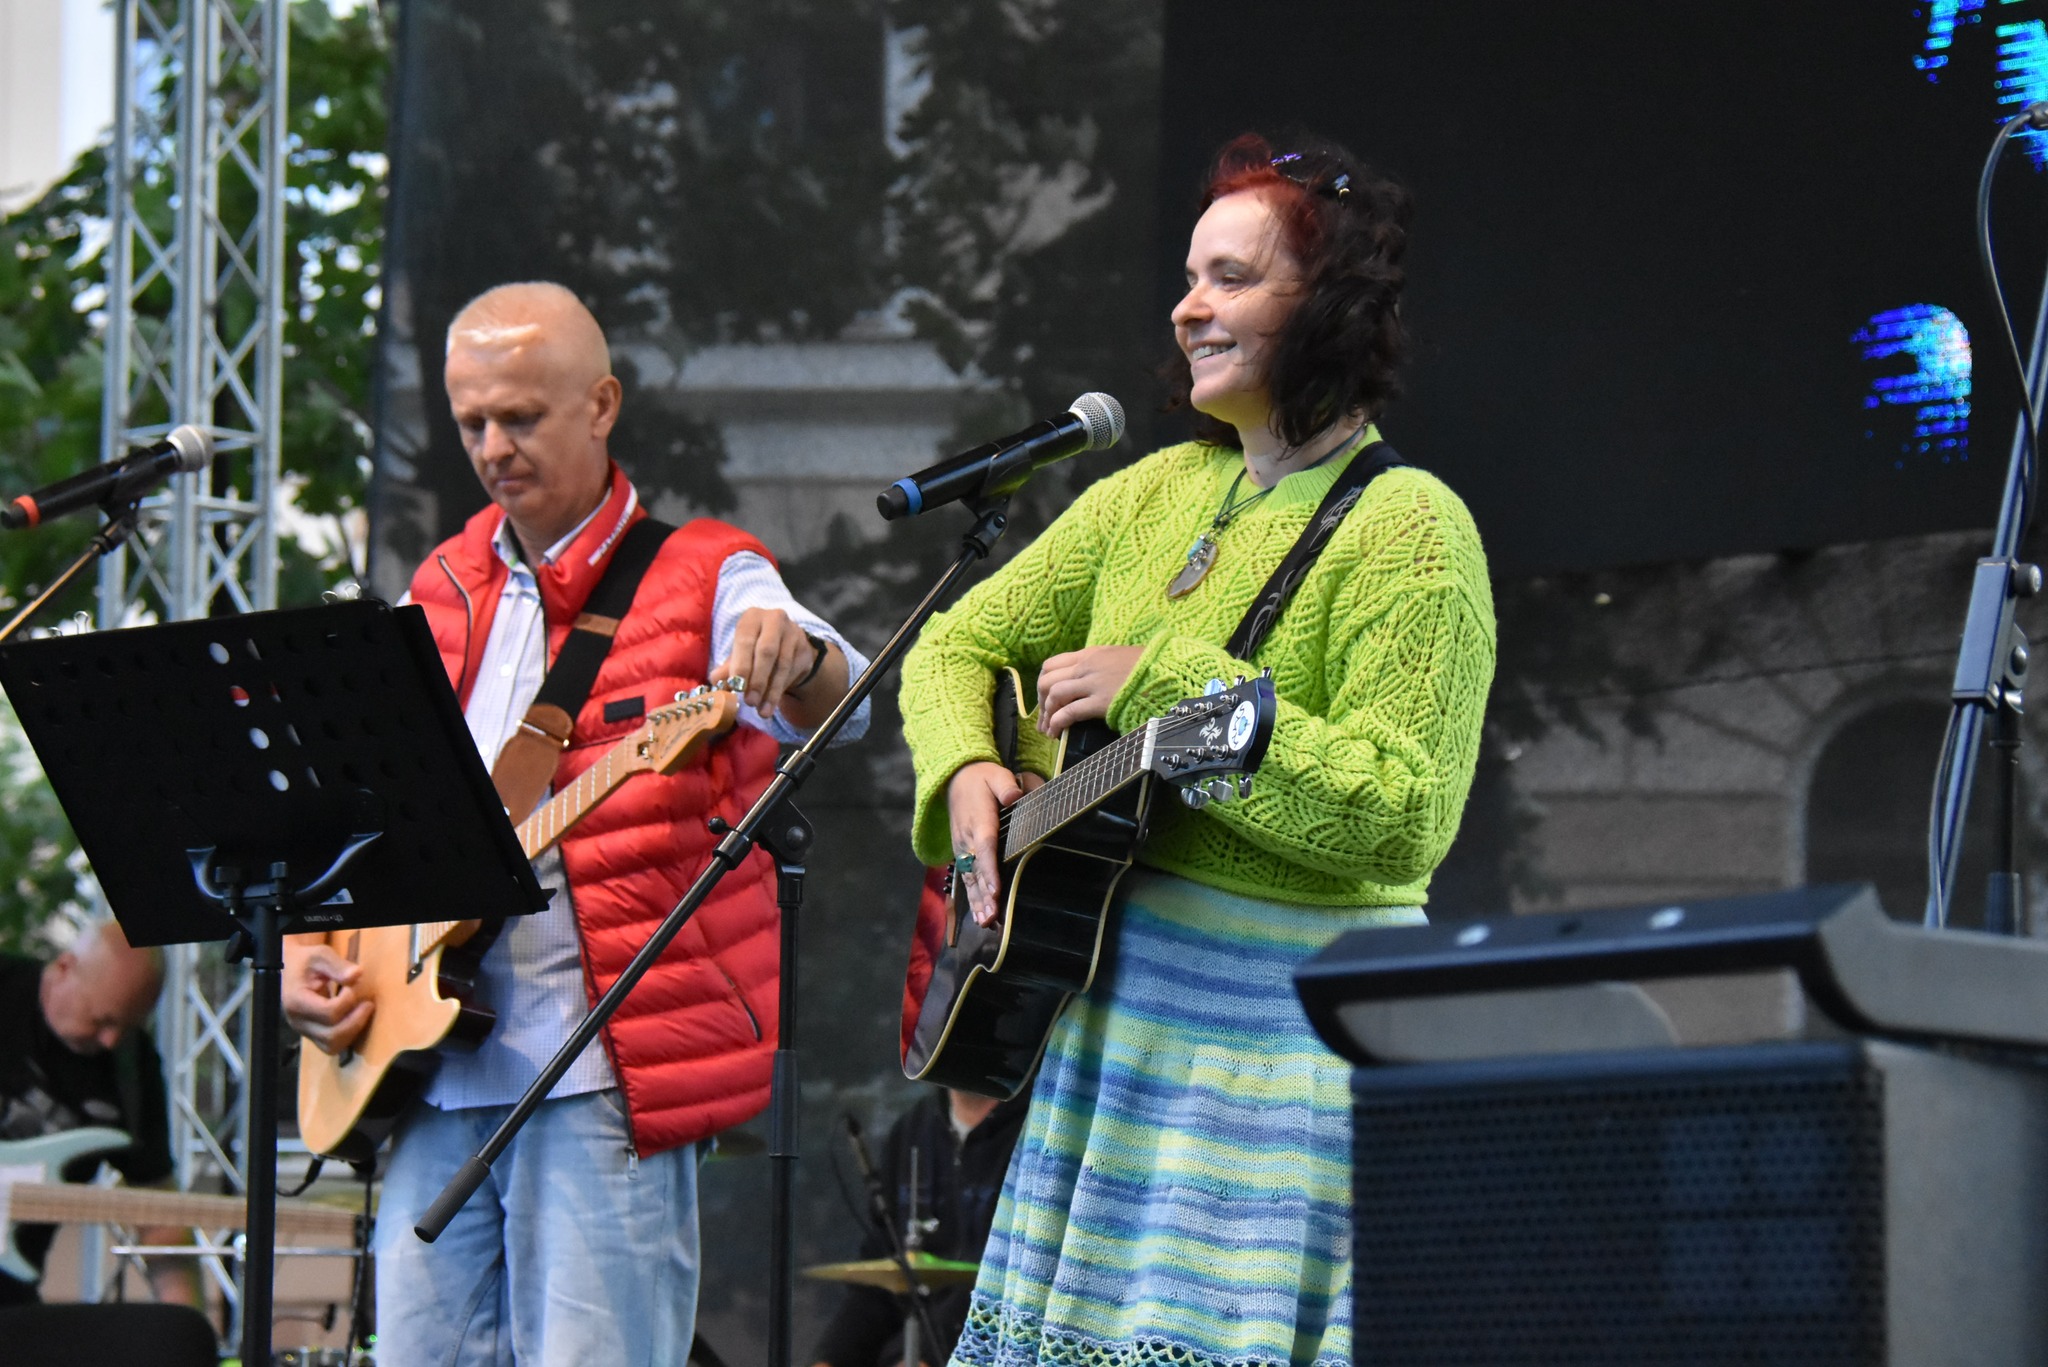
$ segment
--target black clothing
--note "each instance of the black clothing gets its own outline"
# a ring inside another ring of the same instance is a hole
[[[50,1029],[42,1014],[40,992],[43,963],[20,955],[0,955],[0,1142],[25,1139],[99,1124],[127,1132],[134,1142],[123,1150],[77,1160],[62,1174],[65,1181],[87,1181],[104,1158],[134,1186],[158,1182],[172,1173],[166,1095],[160,1058],[146,1031],[134,1031],[112,1052],[76,1054]],[[17,1225],[16,1248],[40,1270],[55,1232],[52,1225]],[[35,1286],[0,1274],[0,1305],[36,1301]]]
[[[985,1245],[1010,1158],[1028,1109],[1029,1092],[996,1106],[962,1141],[956,1136],[944,1091],[934,1090],[905,1113],[890,1130],[884,1152],[876,1157],[885,1191],[891,1194],[897,1234],[911,1205],[910,1150],[918,1149],[917,1215],[939,1222],[924,1238],[923,1251],[945,1258],[978,1262]],[[849,1286],[812,1359],[836,1367],[893,1367],[901,1360],[908,1299],[874,1287]],[[949,1359],[965,1321],[972,1286],[935,1288],[928,1302],[933,1329],[942,1342],[925,1347],[919,1356],[936,1367]],[[870,1227],[860,1248],[861,1258],[888,1257],[891,1245],[884,1233]]]

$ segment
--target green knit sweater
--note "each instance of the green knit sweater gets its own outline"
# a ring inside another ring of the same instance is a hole
[[[1275,901],[1337,906],[1415,905],[1454,837],[1473,774],[1494,657],[1494,617],[1483,552],[1468,510],[1444,484],[1418,469],[1398,468],[1379,474],[1333,538],[1252,661],[1233,660],[1221,647],[1350,458],[1293,474],[1220,533],[1215,567],[1191,594],[1169,601],[1164,590],[1243,465],[1240,452],[1193,443],[1163,449],[1092,486],[1034,543],[930,623],[903,666],[902,713],[918,779],[913,837],[918,857],[935,866],[951,859],[946,783],[967,762],[998,759],[991,737],[993,670],[1015,665],[1029,685],[1046,657],[1088,645],[1144,645],[1144,652],[1107,718],[1123,734],[1218,679],[1272,667],[1279,703],[1276,732],[1249,799],[1192,812],[1177,801],[1158,801],[1140,862],[1222,889]]]

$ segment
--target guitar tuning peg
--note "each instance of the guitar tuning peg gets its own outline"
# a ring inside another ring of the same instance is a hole
[[[1247,798],[1251,795],[1253,783],[1252,774],[1246,773],[1237,776],[1236,783],[1236,791],[1239,798]]]
[[[1212,801],[1219,803],[1226,803],[1235,799],[1236,793],[1228,780],[1223,778],[1210,779],[1203,787]]]
[[[721,685],[725,690],[735,693],[744,693],[747,685],[746,677],[734,675],[723,681]]]
[[[1241,687],[1245,685],[1247,681],[1246,676],[1240,674],[1236,676],[1234,687]]]
[[[1190,787],[1179,790],[1183,801],[1190,809],[1199,810],[1208,805],[1210,798],[1208,793],[1197,787]]]
[[[1267,666],[1261,672],[1261,678],[1271,681],[1274,672],[1272,666]]]

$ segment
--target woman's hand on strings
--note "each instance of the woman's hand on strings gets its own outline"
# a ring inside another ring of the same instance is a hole
[[[999,918],[998,895],[1000,891],[998,837],[1001,810],[1044,782],[1035,774],[1016,775],[1001,764],[983,761],[965,765],[950,779],[947,792],[952,838],[955,882],[967,895],[969,911],[978,925],[988,927]]]
[[[1043,734],[1057,736],[1078,721],[1105,718],[1111,703],[1128,680],[1145,648],[1136,646],[1095,646],[1051,656],[1043,663],[1038,680],[1038,728]]]

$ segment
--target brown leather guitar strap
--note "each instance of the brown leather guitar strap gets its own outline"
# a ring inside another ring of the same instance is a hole
[[[492,781],[515,826],[534,810],[553,781],[561,754],[569,745],[576,715],[587,700],[622,617],[630,607],[645,572],[674,527],[649,516],[628,527],[521,722],[504,745],[491,772]]]

